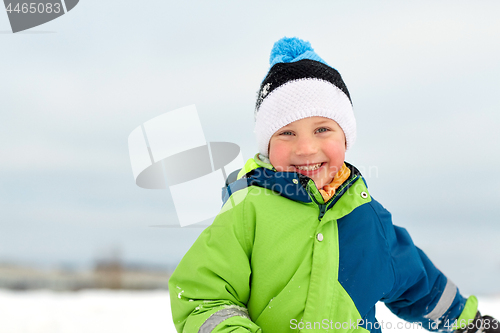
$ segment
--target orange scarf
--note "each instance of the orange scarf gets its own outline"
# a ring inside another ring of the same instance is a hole
[[[349,178],[351,173],[350,169],[346,167],[345,162],[342,167],[333,178],[332,182],[330,184],[326,185],[321,189],[318,190],[321,194],[325,202],[326,202],[334,195],[337,188],[341,185]]]

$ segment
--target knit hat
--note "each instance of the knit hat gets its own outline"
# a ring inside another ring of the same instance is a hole
[[[356,137],[356,124],[349,92],[338,71],[330,66],[315,53],[309,42],[294,38],[285,37],[275,43],[271,52],[270,59],[271,68],[261,84],[258,94],[255,112],[255,131],[258,145],[259,153],[267,157],[270,139],[277,130],[297,120],[309,117],[318,116],[329,118],[337,122],[344,132],[346,139],[346,150],[354,144]]]

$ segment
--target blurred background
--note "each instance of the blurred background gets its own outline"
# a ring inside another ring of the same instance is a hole
[[[165,289],[169,275],[203,228],[180,228],[169,190],[145,190],[135,185],[126,142],[131,131],[144,122],[166,112],[195,103],[208,141],[228,141],[240,145],[245,160],[256,154],[253,114],[256,92],[269,67],[269,53],[274,42],[284,36],[308,39],[317,53],[342,74],[351,95],[358,124],[358,140],[346,159],[358,167],[366,178],[371,194],[393,214],[393,222],[408,229],[414,240],[465,295],[500,295],[500,224],[499,157],[500,130],[500,3],[496,1],[315,1],[254,1],[245,3],[230,1],[112,1],[82,0],[69,14],[30,30],[12,34],[6,12],[0,12],[0,288],[74,290],[90,288]]]

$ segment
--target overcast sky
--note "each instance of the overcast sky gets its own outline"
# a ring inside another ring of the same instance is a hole
[[[269,68],[268,59],[273,42],[284,36],[308,39],[317,53],[342,74],[352,97],[358,125],[358,140],[346,158],[366,176],[371,194],[393,213],[394,223],[407,228],[418,245],[467,293],[500,292],[497,282],[500,271],[500,204],[499,155],[500,129],[500,3],[496,1],[314,1],[254,1],[245,3],[232,1],[110,1],[82,0],[72,11],[51,22],[18,34],[12,34],[6,12],[0,12],[0,262],[18,262],[43,265],[86,265],[115,248],[119,248],[125,261],[174,266],[203,229],[189,228],[162,228],[150,226],[178,223],[168,190],[146,190],[135,186],[126,142],[132,129],[163,113],[195,103],[207,141],[228,141],[240,145],[245,159],[252,157],[257,149],[253,132],[253,112],[257,88]]]

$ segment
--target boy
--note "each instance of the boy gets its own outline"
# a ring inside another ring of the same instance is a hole
[[[477,299],[473,296],[465,299],[454,284],[444,276],[412,241],[406,230],[392,224],[390,213],[370,196],[363,178],[357,169],[344,161],[345,151],[353,145],[356,135],[356,125],[349,93],[339,73],[328,65],[314,52],[309,43],[296,38],[283,38],[275,44],[271,53],[271,67],[260,88],[256,108],[256,131],[259,153],[247,162],[236,178],[225,188],[223,209],[211,226],[204,231],[183,259],[169,281],[173,318],[178,332],[266,332],[273,333],[297,331],[381,332],[375,317],[375,304],[381,300],[397,315],[406,320],[420,323],[429,330],[458,330],[462,332],[500,332],[498,322],[490,317],[482,317],[477,310]]]

